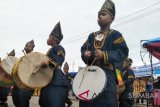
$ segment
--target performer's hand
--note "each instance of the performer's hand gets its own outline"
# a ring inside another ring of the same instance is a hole
[[[101,50],[97,49],[96,48],[95,55],[96,59],[102,59],[103,57],[103,52]]]
[[[92,52],[91,51],[87,51],[87,49],[84,54],[85,57],[89,58],[90,57]]]
[[[123,80],[123,84],[122,82],[121,86],[125,86],[125,82]]]
[[[47,67],[49,64],[49,60],[43,60],[41,63],[42,68],[43,67]]]

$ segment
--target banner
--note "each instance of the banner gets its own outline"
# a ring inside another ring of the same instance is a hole
[[[151,76],[152,71],[151,66],[151,65],[147,65],[143,66],[139,66],[135,67],[132,68],[136,77],[150,76]],[[160,63],[156,63],[152,65],[153,66],[153,76],[160,75]]]

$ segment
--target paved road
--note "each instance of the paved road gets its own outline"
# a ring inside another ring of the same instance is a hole
[[[30,101],[30,107],[41,107],[38,105],[38,101],[39,97],[35,96],[33,96]],[[15,107],[13,104],[11,96],[9,96],[8,99],[7,104],[2,106],[1,104],[0,107]],[[77,100],[74,98],[72,98],[73,103],[72,107],[78,107],[78,100]]]
[[[30,107],[40,107],[38,104],[38,98],[40,98],[35,96],[31,98],[30,103]],[[9,95],[8,100],[7,102],[8,106],[6,105],[2,105],[4,106],[0,105],[0,107],[16,107],[13,105],[13,104],[11,96],[10,97]],[[74,99],[76,98],[71,98],[73,102],[73,105],[70,107],[78,107],[78,100]],[[144,104],[136,104],[132,107],[148,107]],[[148,106],[151,107],[153,106]],[[155,107],[155,106],[154,105],[154,107]]]

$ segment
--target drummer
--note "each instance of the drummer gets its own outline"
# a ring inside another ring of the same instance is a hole
[[[51,48],[47,53],[47,55],[50,59],[50,61],[45,60],[47,61],[42,62],[42,66],[44,67],[49,65],[55,67],[54,71],[53,69],[54,74],[52,79],[50,83],[45,87],[41,89],[40,97],[39,102],[40,106],[43,107],[64,107],[65,103],[65,88],[67,84],[66,83],[66,78],[62,70],[61,71],[61,67],[64,61],[65,57],[65,52],[64,48],[60,45],[61,40],[63,39],[63,35],[61,29],[60,22],[58,22],[49,36],[47,43]]]
[[[131,66],[133,62],[131,58],[126,58],[123,62],[123,69],[124,67],[122,75],[124,81],[123,85],[124,84],[126,88],[125,87],[125,91],[119,96],[119,100],[120,104],[119,102],[119,107],[132,107],[133,105],[134,100],[132,94],[133,96],[133,85],[135,77],[133,70],[132,71]]]
[[[10,87],[4,87],[0,86],[0,105],[4,105],[7,100],[7,97],[10,91]],[[10,56],[15,56],[15,50],[14,49],[7,55]],[[1,64],[1,60],[0,62]]]
[[[110,0],[106,0],[102,7],[98,13],[98,25],[100,26],[100,30],[92,33],[89,36],[87,40],[83,45],[81,48],[81,53],[82,59],[86,65],[90,65],[92,64],[98,66],[102,68],[106,74],[107,78],[107,84],[102,94],[96,99],[90,102],[80,100],[79,106],[82,107],[116,107],[118,106],[117,102],[116,93],[116,79],[114,63],[121,63],[128,55],[129,50],[123,37],[121,33],[120,32],[110,28],[110,26],[114,20],[115,16],[115,7],[114,3]]]
[[[15,106],[16,107],[29,107],[29,99],[30,101],[32,94],[33,96],[33,90],[31,90],[19,89],[15,84],[12,91],[12,95],[13,103]],[[23,51],[26,55],[27,54],[33,51],[34,47],[35,47],[34,42],[34,40],[30,40],[32,41],[27,42],[24,48],[25,52]]]
[[[63,69],[65,75],[67,80],[66,94],[65,104],[66,102],[67,106],[67,107],[71,107],[72,103],[71,99],[69,97],[69,91],[73,90],[72,89],[72,83],[71,85],[72,79],[71,74],[67,71],[69,71],[69,66],[67,62],[65,62]]]

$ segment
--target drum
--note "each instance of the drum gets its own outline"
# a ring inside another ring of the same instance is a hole
[[[12,71],[13,68],[15,63],[17,62],[18,58],[11,56],[9,56],[5,58],[1,61],[0,66],[0,86],[7,87],[8,87],[12,86],[14,82],[13,83],[13,79],[11,75]]]
[[[76,75],[73,81],[73,90],[76,96],[80,99],[86,101],[90,101],[96,99],[103,91],[106,86],[107,82],[107,78],[104,71],[100,68],[96,66],[87,66],[87,67],[80,69]]]
[[[12,76],[13,74],[13,78],[17,87],[24,89],[32,90],[38,88],[44,87],[49,84],[52,78],[53,74],[53,68],[52,68],[49,66],[48,66],[44,68],[41,67],[41,62],[44,60],[49,60],[49,58],[45,55],[41,53],[37,52],[33,52],[25,55],[21,58],[20,59],[15,65],[13,69]]]

